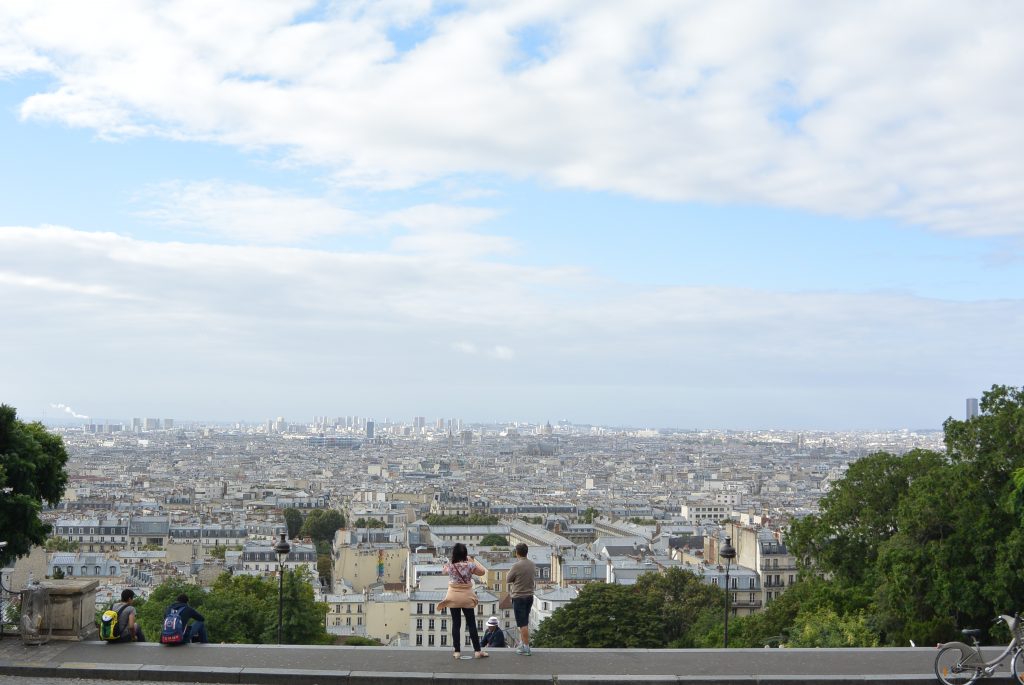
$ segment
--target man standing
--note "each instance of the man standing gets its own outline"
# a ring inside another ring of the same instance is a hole
[[[204,643],[209,642],[205,626],[205,619],[201,614],[189,605],[189,597],[185,594],[181,594],[176,597],[176,602],[171,604],[167,611],[168,616],[171,611],[177,611],[184,629],[183,642],[187,644],[193,641]]]
[[[521,645],[516,649],[517,654],[529,656],[531,652],[529,641],[529,618],[534,599],[536,568],[535,563],[528,558],[528,546],[524,543],[518,543],[515,548],[516,561],[510,569],[507,578],[516,624],[519,628],[521,637]]]

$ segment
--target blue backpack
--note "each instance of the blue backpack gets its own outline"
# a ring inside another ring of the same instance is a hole
[[[165,617],[161,634],[160,642],[164,644],[179,644],[184,642],[185,629],[185,625],[180,616],[182,607],[172,607],[168,611]]]

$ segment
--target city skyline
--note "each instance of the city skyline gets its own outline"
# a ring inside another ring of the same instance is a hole
[[[681,428],[833,430],[935,429],[994,384],[1024,385],[1018,350],[1024,335],[1024,137],[1015,85],[1024,74],[1024,9],[993,2],[946,6],[941,14],[920,3],[863,3],[855,7],[583,3],[296,2],[74,6],[38,3],[0,8],[0,399],[28,417],[174,417],[226,421],[321,415],[332,407],[358,407],[369,416],[456,416],[479,423],[519,420]]]

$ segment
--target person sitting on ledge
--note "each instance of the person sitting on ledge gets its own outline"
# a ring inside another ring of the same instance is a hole
[[[183,642],[188,643],[192,642],[207,643],[208,637],[205,625],[205,620],[202,614],[189,605],[189,597],[184,593],[177,596],[176,602],[171,604],[166,613],[168,614],[173,610],[178,610],[180,619],[185,628]]]

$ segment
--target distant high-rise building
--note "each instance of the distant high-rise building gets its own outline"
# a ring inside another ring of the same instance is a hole
[[[463,446],[470,446],[473,441],[473,432],[470,430],[465,430],[461,432],[461,441]]]
[[[425,428],[426,420],[423,416],[414,417],[413,427],[417,433]]]
[[[155,430],[159,430],[160,426],[160,419],[154,418],[146,418],[144,421],[144,430],[149,431]]]
[[[173,429],[174,424],[174,420],[173,419],[165,418],[163,421],[163,425],[164,429],[168,430]]]
[[[132,418],[132,432],[139,432],[143,426],[143,422],[141,418]]]
[[[976,398],[967,398],[966,403],[966,419],[969,420],[972,418],[979,416],[979,400]]]
[[[375,425],[373,421],[367,421],[366,423],[365,434],[367,439],[374,439],[374,433]]]

